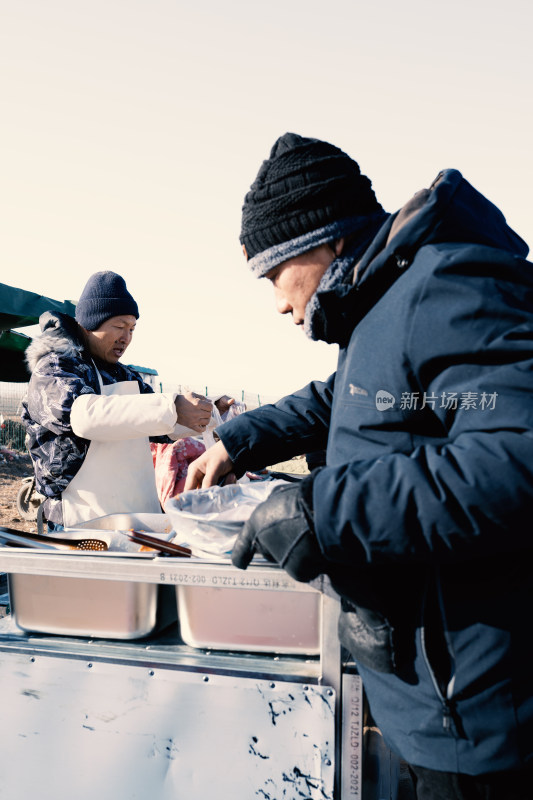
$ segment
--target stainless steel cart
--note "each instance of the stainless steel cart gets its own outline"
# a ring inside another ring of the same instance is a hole
[[[384,746],[378,732],[367,732],[368,776],[363,766],[363,692],[354,663],[343,664],[337,635],[338,601],[324,578],[310,585],[297,583],[275,565],[252,566],[243,573],[230,564],[166,557],[61,552],[0,548],[0,572],[148,583],[174,586],[195,585],[297,592],[320,592],[322,608],[318,657],[203,651],[183,644],[176,625],[146,639],[123,641],[29,634],[18,630],[9,615],[0,621],[0,679],[3,687],[0,708],[0,797],[16,800],[37,796],[43,800],[130,800],[149,797],[153,800],[254,800],[319,800],[393,800],[398,797],[400,763]]]

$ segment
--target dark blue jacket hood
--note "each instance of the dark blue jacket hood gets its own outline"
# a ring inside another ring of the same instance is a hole
[[[509,227],[502,212],[467,181],[457,169],[446,169],[439,174],[429,189],[419,192],[401,209],[388,217],[359,263],[355,263],[351,286],[339,285],[321,296],[320,301],[329,320],[327,340],[342,345],[346,343],[356,325],[410,264],[415,254],[426,245],[452,242],[496,248],[520,258],[526,258],[530,249],[525,241]]]

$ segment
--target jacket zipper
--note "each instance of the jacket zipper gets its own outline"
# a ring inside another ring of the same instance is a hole
[[[455,681],[455,674],[453,673],[446,687],[446,697],[442,692],[431,665],[426,646],[425,635],[425,623],[421,624],[421,642],[423,657],[437,696],[441,704],[442,710],[442,726],[445,733],[459,739],[455,722],[452,702],[453,692]],[[437,571],[436,580],[438,594],[439,608],[443,618],[443,628],[447,649],[453,664],[455,663],[448,636],[446,632],[446,623],[440,588],[441,586]],[[424,600],[422,620],[425,620],[426,605]],[[428,585],[426,589],[425,597],[427,597]]]
[[[421,628],[421,641],[424,660],[433,684],[434,689],[442,708],[442,725],[443,729],[446,733],[455,737],[457,734],[455,728],[452,709],[449,698],[451,693],[452,686],[454,678],[451,679],[447,687],[447,697],[444,696],[437,681],[429,660],[426,649],[424,627]]]

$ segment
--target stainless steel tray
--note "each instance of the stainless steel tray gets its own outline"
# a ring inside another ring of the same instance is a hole
[[[43,572],[22,572],[11,570],[9,576],[9,591],[12,616],[18,627],[25,631],[70,636],[85,636],[93,638],[110,638],[127,640],[146,637],[160,627],[177,619],[176,601],[172,591],[149,581],[126,581],[110,578],[94,581],[87,578],[87,570],[83,568],[83,576],[71,575],[54,575]],[[83,533],[106,539],[108,545],[113,539],[116,548],[120,548],[120,557],[138,549],[119,533],[114,536],[112,532],[137,527],[168,537],[172,528],[166,515],[143,515],[119,514],[93,520],[76,528],[66,529],[65,536]]]
[[[197,648],[251,652],[267,652],[283,654],[317,655],[320,648],[320,596],[316,593],[292,593],[288,591],[271,592],[264,589],[239,591],[230,587],[179,585],[177,589],[178,608],[181,636],[186,643]]]
[[[25,631],[73,636],[84,636],[100,638],[133,639],[147,636],[155,630],[157,622],[159,593],[157,584],[141,582],[129,582],[110,580],[92,581],[84,578],[14,573],[9,575],[8,583],[12,616],[18,627]]]

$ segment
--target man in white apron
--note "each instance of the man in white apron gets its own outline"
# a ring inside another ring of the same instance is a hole
[[[85,286],[76,308],[76,321],[62,314],[44,313],[40,320],[42,336],[31,344],[26,354],[32,374],[22,416],[27,429],[27,444],[34,466],[38,491],[45,496],[44,512],[50,528],[69,527],[102,515],[123,512],[160,512],[149,440],[167,441],[203,433],[211,420],[212,402],[200,395],[171,393],[156,394],[138,373],[119,362],[131,341],[139,314],[137,304],[127,289],[124,279],[112,271],[93,274]]]

